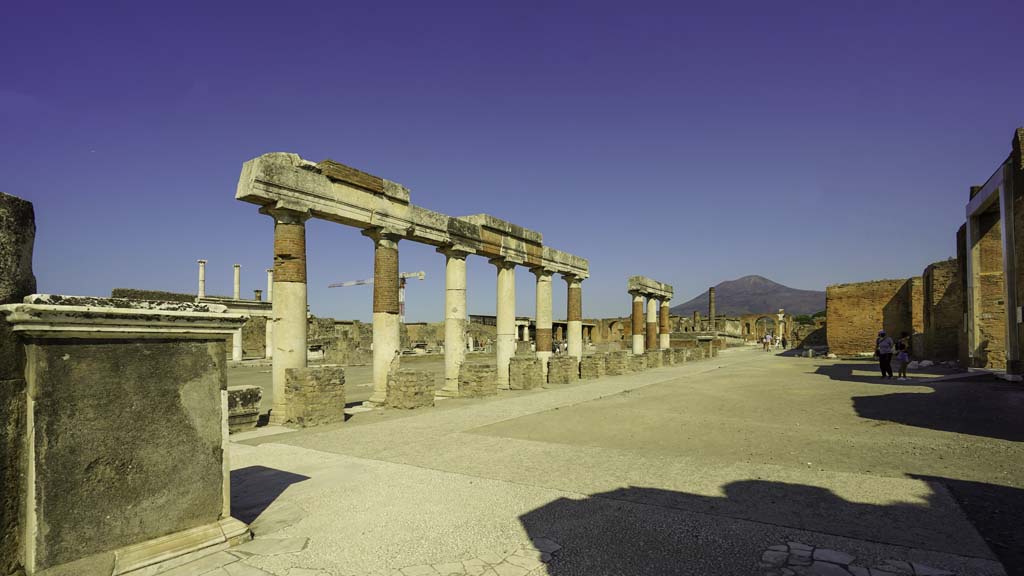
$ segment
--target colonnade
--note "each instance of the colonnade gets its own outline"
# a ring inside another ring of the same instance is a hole
[[[509,366],[516,349],[515,268],[524,267],[536,275],[536,353],[546,372],[551,350],[551,278],[558,273],[568,285],[568,352],[579,360],[583,351],[581,282],[590,274],[587,260],[543,245],[543,235],[485,214],[451,217],[410,204],[408,188],[329,160],[313,163],[287,153],[270,153],[245,162],[235,198],[260,205],[260,212],[274,219],[274,269],[268,273],[268,299],[272,293],[273,369],[273,406],[271,422],[282,422],[285,417],[285,376],[288,369],[306,367],[306,272],[305,221],[313,217],[361,228],[374,245],[373,332],[373,389],[370,404],[386,403],[388,377],[400,359],[399,240],[410,240],[435,246],[446,259],[445,320],[445,383],[439,395],[459,395],[459,372],[464,362],[467,347],[466,260],[470,254],[486,258],[497,269],[497,318],[496,351],[498,388],[509,388]]]
[[[670,349],[670,324],[669,315],[673,290],[671,286],[642,276],[634,276],[628,280],[628,291],[632,297],[631,325],[632,329],[632,350],[635,355],[642,355],[646,350]],[[646,324],[645,321],[645,300],[646,302]]]

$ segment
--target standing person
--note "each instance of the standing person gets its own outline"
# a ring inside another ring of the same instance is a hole
[[[788,349],[787,348],[787,340],[785,336],[783,335],[781,339],[781,348],[784,350]]]
[[[891,364],[894,347],[894,343],[892,338],[886,335],[885,330],[878,331],[878,337],[876,340],[876,354],[879,359],[879,363],[883,378],[892,378],[893,374]]]
[[[905,346],[897,352],[896,359],[898,367],[898,376],[897,380],[905,381],[908,380],[906,371],[910,358]]]
[[[763,349],[763,350],[767,352],[768,350],[770,340],[770,336],[766,333],[762,339]]]

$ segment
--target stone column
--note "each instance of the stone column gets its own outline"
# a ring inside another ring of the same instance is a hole
[[[388,377],[393,362],[400,353],[399,262],[398,243],[401,236],[400,232],[378,228],[363,231],[364,235],[372,239],[374,244],[373,327],[373,381],[374,389],[369,402],[376,405],[382,405],[386,402]]]
[[[716,311],[715,292],[715,288],[711,287],[708,292],[709,304],[709,330],[713,332],[717,329],[716,322]]]
[[[642,355],[644,352],[644,338],[643,295],[635,291],[632,295],[632,316],[631,320],[632,348],[634,355]]]
[[[516,346],[515,341],[515,264],[503,258],[497,258],[489,260],[497,269],[497,299],[496,342],[497,380],[497,389],[509,389],[509,373],[510,359],[515,353]]]
[[[262,294],[264,292],[260,289],[254,289],[254,300],[258,301],[262,301]]]
[[[530,271],[536,276],[536,354],[542,365],[543,372],[546,376],[548,369],[548,362],[553,350],[552,333],[552,271],[541,268],[534,268]]]
[[[265,359],[273,359],[273,344],[274,326],[273,317],[267,319],[265,326]],[[267,287],[266,291],[267,297],[267,302],[272,303],[273,277],[273,269],[266,269],[267,275]]]
[[[307,303],[305,229],[305,221],[310,217],[309,213],[281,208],[263,208],[262,212],[274,218],[274,264],[272,314],[273,336],[272,373],[273,401],[270,419],[271,424],[282,424],[287,420],[286,399],[286,370],[292,368],[304,368],[307,364]]]
[[[461,367],[465,360],[467,345],[466,331],[467,327],[466,282],[466,259],[473,249],[454,247],[438,248],[438,252],[446,257],[445,328],[444,352],[445,356],[445,384],[438,394],[442,396],[457,396],[459,392],[459,375]]]
[[[568,286],[567,319],[567,341],[568,354],[581,360],[583,353],[582,328],[582,307],[581,280],[578,276],[562,274]]]
[[[240,264],[234,264],[233,269],[233,299],[238,300],[240,299]]]
[[[207,260],[203,259],[197,260],[199,265],[198,280],[198,289],[197,298],[204,298],[206,295],[206,268]]]
[[[646,350],[654,350],[658,349],[658,307],[657,300],[650,296],[647,300],[646,318],[647,316],[646,329]]]
[[[670,321],[669,317],[670,313],[670,300],[666,299],[661,301],[660,314],[660,349],[665,350],[670,348]]]
[[[243,358],[242,335],[242,329],[238,328],[232,332],[232,361],[237,362],[241,362]]]

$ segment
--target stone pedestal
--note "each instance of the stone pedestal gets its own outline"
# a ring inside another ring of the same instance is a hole
[[[620,375],[628,373],[632,371],[632,354],[627,351],[614,351],[607,353],[606,358],[605,373],[610,376]]]
[[[647,358],[647,368],[660,368],[663,364],[663,354],[661,350],[649,350],[645,355]]]
[[[583,357],[580,366],[580,379],[595,379],[600,378],[605,375],[606,369],[606,355],[599,353]]]
[[[544,376],[542,364],[540,359],[532,356],[516,356],[511,359],[510,364],[510,388],[514,390],[524,390],[537,388],[542,386],[544,382]]]
[[[497,394],[497,390],[496,371],[494,366],[482,363],[463,363],[461,367],[459,378],[459,397],[479,397],[492,396]]]
[[[229,432],[233,434],[239,432],[248,430],[256,427],[258,421],[260,404],[262,397],[262,388],[254,385],[228,387],[228,416]]]
[[[340,367],[317,366],[313,367],[289,369],[286,373],[287,380],[286,393],[287,419],[283,424],[298,427],[307,427],[342,422],[345,418],[345,380],[344,369]]]
[[[647,369],[647,357],[644,355],[634,355],[631,360],[631,371],[636,372],[643,371]]]
[[[389,378],[386,406],[390,408],[409,409],[434,406],[435,388],[435,374],[428,371],[401,369],[392,373]]]
[[[0,316],[26,348],[26,381],[19,413],[11,421],[25,422],[27,433],[19,438],[25,481],[17,498],[23,512],[16,538],[21,544],[16,561],[29,576],[50,568],[69,573],[121,574],[247,537],[247,526],[230,517],[230,466],[227,458],[228,404],[225,339],[245,321],[243,316],[224,313],[224,306],[39,295],[26,298],[25,303],[0,306]]]
[[[549,358],[548,384],[554,385],[559,384],[567,384],[575,382],[579,379],[579,363],[575,357],[570,355],[559,355]]]

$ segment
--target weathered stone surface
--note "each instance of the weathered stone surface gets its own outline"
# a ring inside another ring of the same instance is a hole
[[[644,355],[633,355],[630,357],[631,367],[631,371],[636,372],[643,371],[647,369],[647,357]]]
[[[922,282],[920,276],[908,279],[886,280],[828,286],[826,290],[827,332],[829,351],[841,355],[873,352],[878,331],[884,329],[895,340],[904,332],[911,334],[923,332],[923,303]]]
[[[408,369],[400,369],[389,374],[386,404],[389,408],[411,409],[434,406],[435,386],[436,375],[432,372]]]
[[[816,560],[833,563],[834,564],[850,564],[855,558],[851,555],[841,551],[823,548],[818,548],[814,550],[813,557]]]
[[[543,386],[544,380],[543,367],[540,360],[534,356],[513,356],[510,361],[510,388],[516,390],[534,389]]]
[[[597,353],[589,356],[584,356],[580,365],[580,379],[595,379],[603,377],[605,375],[607,360],[606,354]]]
[[[262,387],[254,385],[244,385],[228,387],[228,421],[230,434],[254,428],[258,422],[260,404],[262,397]]]
[[[36,291],[36,282],[32,268],[32,261],[35,231],[34,210],[31,202],[0,192],[0,273],[0,304],[17,302],[23,297]]]
[[[575,357],[566,354],[553,356],[549,359],[548,372],[548,384],[567,384],[575,382],[579,379],[579,363]]]
[[[632,372],[631,353],[627,351],[615,351],[607,353],[606,357],[605,370],[606,374],[611,376],[624,374]]]
[[[345,395],[345,376],[344,369],[340,367],[319,366],[321,367],[294,368],[286,370],[286,385],[285,392],[287,407],[286,424],[302,427],[321,425],[344,421]]]
[[[648,368],[657,368],[663,366],[663,354],[661,350],[648,350],[645,354]]]
[[[459,395],[463,397],[477,397],[492,396],[497,394],[497,376],[495,366],[487,364],[466,362],[461,366],[459,374]]]
[[[37,567],[53,566],[188,528],[218,521],[223,495],[221,390],[226,380],[223,342],[153,340],[136,342],[43,340],[32,344],[35,366],[36,486],[39,529],[36,544]]]

